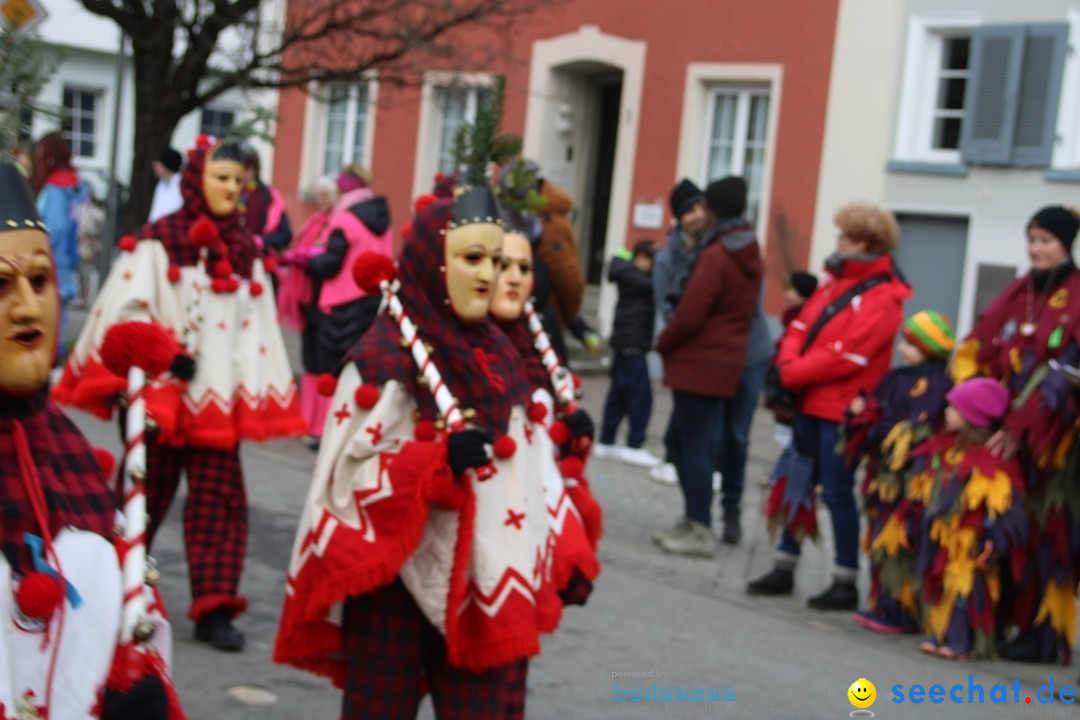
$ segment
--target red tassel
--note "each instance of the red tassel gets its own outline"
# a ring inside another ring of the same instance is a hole
[[[494,443],[493,450],[496,457],[500,459],[508,459],[516,453],[517,446],[513,438],[504,435],[498,438]]]
[[[214,266],[214,276],[221,278],[227,278],[231,276],[233,272],[233,267],[229,261],[223,259],[216,262]]]
[[[369,410],[376,405],[380,397],[380,393],[377,387],[372,384],[363,384],[355,390],[354,398],[357,406],[363,409]],[[322,384],[322,377],[318,381]]]
[[[380,252],[368,250],[364,252],[357,258],[352,267],[352,274],[357,286],[369,294],[376,294],[380,292],[380,283],[385,280],[393,280],[396,276],[396,269],[392,258]]]
[[[167,271],[167,278],[169,282],[174,284],[178,282],[181,278],[181,270],[179,266],[175,265],[170,265]]]
[[[135,321],[126,321],[112,326],[105,335],[100,351],[101,362],[113,373],[126,380],[129,371],[132,366],[140,367],[152,376],[159,375],[169,369],[179,349],[176,339],[160,326],[154,323]]]
[[[136,249],[137,241],[133,235],[125,235],[119,239],[117,244],[120,250],[127,252],[132,252]]]
[[[264,288],[262,284],[256,281],[251,281],[249,289],[251,297],[256,298],[261,296],[264,292]]]
[[[566,423],[560,420],[553,423],[549,430],[549,435],[553,443],[557,445],[562,445],[570,439],[570,431]]]
[[[425,442],[435,441],[436,433],[434,422],[430,420],[421,420],[416,423],[414,430],[414,436],[418,441]]]
[[[538,402],[534,402],[529,405],[527,412],[527,415],[530,421],[537,423],[542,422],[547,415],[548,409],[543,403]]]
[[[205,216],[201,216],[193,222],[189,230],[189,237],[196,246],[202,248],[212,246],[220,240],[220,231],[214,222]]]
[[[336,391],[337,379],[335,375],[328,373],[323,373],[318,377],[317,384],[317,390],[321,396],[332,397]]]
[[[16,593],[16,602],[20,611],[27,617],[42,620],[50,619],[63,601],[63,590],[58,580],[49,574],[42,572],[30,572],[24,576]]]
[[[567,456],[560,463],[560,471],[564,478],[568,478],[580,480],[584,473],[584,462],[579,458],[575,456]]]
[[[111,479],[116,466],[116,459],[111,453],[103,448],[94,448],[93,451],[98,463],[107,479]]]

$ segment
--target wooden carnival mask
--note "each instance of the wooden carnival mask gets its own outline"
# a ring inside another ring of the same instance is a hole
[[[234,158],[231,153],[223,153],[222,150],[231,146],[224,146],[216,152],[210,154],[206,159],[203,175],[203,194],[211,214],[217,217],[226,217],[235,213],[243,182],[243,166],[238,157]]]
[[[523,311],[525,302],[531,297],[534,283],[532,246],[528,238],[517,232],[507,232],[503,238],[501,261],[491,304],[491,314],[496,318],[503,321],[512,321],[520,317]]]
[[[490,306],[502,250],[503,232],[494,198],[489,187],[476,187],[468,190],[455,200],[452,219],[445,237],[444,260],[447,294],[454,312],[464,321],[476,322],[486,317]]]
[[[0,233],[0,389],[22,395],[34,393],[46,385],[57,349],[60,305],[53,260],[47,235],[39,229],[23,228]]]

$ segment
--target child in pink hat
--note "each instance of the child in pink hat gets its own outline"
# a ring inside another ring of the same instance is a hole
[[[923,623],[927,636],[918,648],[925,652],[951,659],[994,656],[994,638],[1000,621],[998,609],[1003,582],[1015,581],[1023,567],[1026,527],[1022,501],[1023,477],[1018,461],[995,456],[986,445],[1009,408],[1009,393],[995,380],[977,377],[954,387],[946,396],[945,428],[916,452],[916,467],[909,493],[913,500],[922,502],[926,509],[921,542],[917,552],[916,571],[921,577]]]

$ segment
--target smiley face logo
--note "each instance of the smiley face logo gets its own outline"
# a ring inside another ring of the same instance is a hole
[[[874,703],[876,699],[876,688],[870,681],[864,678],[861,678],[852,683],[848,690],[848,699],[855,708],[863,709],[871,707]]]

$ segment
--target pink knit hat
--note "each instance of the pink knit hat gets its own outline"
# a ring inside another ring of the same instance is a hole
[[[1009,407],[1009,392],[996,381],[989,378],[974,378],[954,387],[946,396],[947,401],[970,424],[977,427],[987,427],[1004,416]]]

